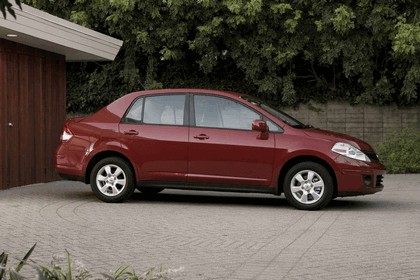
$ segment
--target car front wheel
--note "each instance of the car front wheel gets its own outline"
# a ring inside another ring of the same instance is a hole
[[[134,176],[130,165],[125,161],[119,158],[112,157],[100,160],[93,168],[90,179],[91,188],[95,195],[101,200],[105,202],[121,202],[125,200],[134,192],[135,186]]]
[[[306,210],[317,210],[327,205],[331,200],[333,196],[333,182],[331,176],[325,167],[317,163],[311,162],[302,162],[294,166],[287,172],[283,186],[283,190],[287,200],[291,205],[299,209]]]

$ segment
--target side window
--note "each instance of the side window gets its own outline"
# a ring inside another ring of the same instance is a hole
[[[260,115],[252,110],[241,104],[232,100],[213,96],[197,95],[194,98],[195,122],[197,127],[204,127],[225,128],[247,130],[251,130],[253,120],[260,119]]]
[[[143,106],[143,98],[138,98],[130,108],[125,118],[125,122],[130,123],[140,123],[141,121]]]
[[[267,119],[265,120],[269,128],[269,131],[272,132],[283,132],[283,129],[276,124],[270,120]]]
[[[158,96],[153,96],[145,97],[143,122],[147,124],[179,125],[184,125],[184,115],[185,95],[160,95]]]

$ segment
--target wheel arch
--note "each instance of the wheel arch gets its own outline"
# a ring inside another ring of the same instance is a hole
[[[305,155],[303,156],[299,156],[289,159],[283,166],[280,171],[278,179],[278,194],[283,193],[283,183],[285,179],[287,172],[294,166],[299,163],[304,162],[312,162],[317,163],[321,165],[325,168],[326,168],[329,173],[330,174],[333,181],[334,187],[333,197],[337,197],[337,179],[334,170],[328,162],[318,157],[314,156]]]
[[[87,166],[85,174],[85,179],[84,179],[86,184],[90,184],[90,176],[93,169],[96,164],[101,160],[105,158],[113,157],[117,157],[122,159],[126,161],[129,165],[131,168],[135,177],[137,177],[136,169],[134,167],[132,163],[129,159],[128,157],[121,153],[116,151],[102,151],[92,157]],[[136,178],[133,179],[136,181]]]

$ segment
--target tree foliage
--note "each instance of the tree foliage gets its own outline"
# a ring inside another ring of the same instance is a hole
[[[15,12],[14,11],[12,7],[13,7],[13,4],[8,0],[0,0],[0,11],[5,19],[7,18],[7,13],[8,13],[14,17],[16,18]],[[16,0],[14,1],[19,8],[21,8],[21,2],[20,0]]]
[[[411,104],[420,102],[420,2],[416,0],[361,0],[355,1],[303,0],[119,0],[26,0],[29,4],[80,24],[123,40],[124,44],[115,62],[99,64],[82,63],[69,65],[69,111],[89,110],[102,106],[119,96],[131,91],[146,88],[175,87],[200,87],[226,89],[250,93],[278,103],[290,105],[313,98],[321,100],[344,99],[354,103],[382,104],[387,103]]]

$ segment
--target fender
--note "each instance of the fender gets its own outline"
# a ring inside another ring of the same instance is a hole
[[[280,175],[284,170],[284,168],[289,166],[290,162],[297,160],[297,162],[301,162],[306,160],[310,160],[310,158],[316,158],[328,164],[335,174],[334,175],[336,178],[339,171],[334,159],[338,157],[338,155],[332,152],[329,154],[325,154],[318,151],[313,150],[307,149],[286,150],[288,151],[281,153],[276,152],[275,161],[275,168],[273,174],[273,187],[279,186]]]

